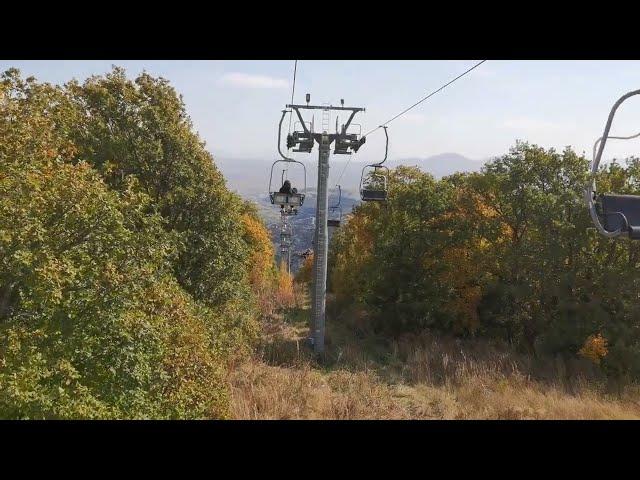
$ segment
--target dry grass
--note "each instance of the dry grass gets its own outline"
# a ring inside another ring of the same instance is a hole
[[[483,341],[462,341],[429,336],[409,337],[390,343],[369,338],[359,340],[342,331],[330,330],[328,338],[329,357],[322,366],[312,358],[304,344],[305,312],[300,310],[291,314],[288,319],[271,324],[265,334],[264,345],[255,358],[240,365],[231,372],[232,416],[239,419],[633,419],[640,418],[640,393],[629,387],[622,396],[607,396],[595,369],[586,361],[566,362],[556,359],[542,362],[516,355],[504,346]]]
[[[499,381],[471,377],[456,385],[438,387],[424,383],[413,385],[400,384],[389,385],[377,378],[374,373],[356,372],[341,370],[325,373],[306,365],[299,367],[277,367],[258,362],[250,362],[241,366],[232,377],[233,418],[242,419],[636,419],[640,418],[640,405],[636,402],[607,399],[588,391],[578,395],[570,395],[556,389],[534,384],[513,378],[505,378]]]

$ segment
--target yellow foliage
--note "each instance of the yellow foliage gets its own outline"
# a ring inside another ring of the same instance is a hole
[[[193,412],[199,412],[198,418],[227,418],[228,398],[224,385],[225,359],[230,356],[216,347],[211,338],[212,323],[218,320],[212,314],[206,315],[202,311],[198,311],[185,293],[168,285],[162,284],[154,284],[147,293],[148,310],[156,315],[149,317],[156,321],[161,319],[166,346],[161,364],[167,381],[161,396],[172,408],[169,412],[169,418],[192,418]]]
[[[500,215],[499,214],[495,207],[484,202],[478,195],[473,195],[474,203],[474,207],[480,216],[486,218],[494,218]]]
[[[599,333],[595,335],[591,335],[586,339],[582,348],[580,349],[579,354],[593,361],[594,363],[599,364],[602,358],[604,358],[608,353],[608,341]]]
[[[370,227],[371,219],[366,215],[351,215],[344,229],[335,236],[333,241],[339,241],[347,237],[347,242],[338,249],[335,257],[334,268],[331,274],[332,289],[336,294],[336,298],[343,299],[344,296],[357,296],[361,288],[361,281],[359,276],[366,264],[370,261],[373,243],[373,233]]]
[[[293,284],[293,277],[287,270],[286,263],[282,260],[278,273],[278,288],[276,296],[278,305],[282,308],[288,308],[293,306],[295,302],[295,298]]]
[[[246,240],[252,248],[252,252],[250,256],[250,269],[249,274],[251,286],[259,290],[264,289],[273,277],[273,259],[274,255],[273,246],[267,230],[262,221],[249,213],[242,214],[242,222],[244,227]]]

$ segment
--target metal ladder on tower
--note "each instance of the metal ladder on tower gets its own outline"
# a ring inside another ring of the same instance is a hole
[[[322,110],[322,132],[325,133],[329,133],[330,123],[330,112],[329,108],[327,108]],[[327,103],[326,103],[322,105],[324,106],[329,107],[331,106]]]

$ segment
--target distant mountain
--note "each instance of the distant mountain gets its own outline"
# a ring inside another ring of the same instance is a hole
[[[389,167],[395,167],[399,165],[414,166],[418,166],[422,171],[430,173],[437,178],[441,178],[448,175],[458,172],[475,171],[479,171],[485,162],[473,160],[456,153],[443,153],[422,159],[420,158],[407,158],[389,162]]]
[[[274,159],[235,158],[219,156],[215,158],[215,162],[227,180],[228,187],[236,191],[242,196],[267,195],[271,166]],[[421,170],[431,173],[437,178],[461,171],[479,171],[484,161],[473,160],[456,153],[443,153],[425,158],[413,157],[388,161],[388,167],[393,168],[399,165],[418,166]],[[357,161],[355,156],[345,170],[344,167],[348,159],[344,156],[332,156],[330,162],[330,187],[331,189],[344,169],[344,174],[340,180],[344,192],[357,195],[362,170],[364,163]],[[313,154],[305,158],[300,157],[306,167],[308,192],[314,191],[317,183],[317,156]],[[289,169],[289,176],[295,186],[303,182],[302,168],[298,165]],[[281,163],[274,168],[273,179],[273,185],[279,184],[282,173]]]

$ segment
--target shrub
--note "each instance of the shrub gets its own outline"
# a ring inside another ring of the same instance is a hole
[[[398,167],[390,176],[389,201],[384,205],[368,204],[357,207],[347,225],[333,237],[330,256],[333,288],[339,302],[366,305],[371,323],[377,330],[393,335],[433,328],[462,335],[477,335],[501,338],[530,353],[598,358],[602,369],[614,377],[640,378],[640,310],[637,306],[637,293],[640,283],[637,268],[640,264],[640,245],[620,239],[613,240],[594,235],[582,197],[587,177],[587,160],[567,148],[562,153],[519,142],[507,154],[489,161],[479,173],[458,174],[438,180],[414,168]],[[614,162],[601,169],[598,182],[600,190],[639,194],[640,160],[631,157],[624,167]],[[607,338],[606,355],[601,347],[599,338]]]
[[[223,416],[225,411],[223,372],[224,360],[214,347],[216,317],[196,305],[170,277],[170,257],[175,251],[175,241],[162,227],[161,217],[146,214],[150,199],[128,187],[122,194],[109,191],[96,173],[86,164],[70,165],[52,161],[30,169],[5,169],[0,179],[0,216],[3,306],[0,321],[0,416],[12,418],[156,418]]]

